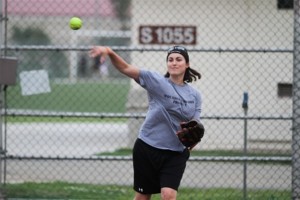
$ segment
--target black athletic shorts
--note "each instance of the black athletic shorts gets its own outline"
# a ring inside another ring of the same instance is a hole
[[[177,190],[179,186],[186,166],[186,162],[190,156],[190,152],[186,149],[182,152],[178,152],[174,151],[158,149],[151,146],[147,144],[140,139],[137,139],[134,146],[133,151],[133,157],[134,179],[134,191],[144,194],[151,194],[160,193],[162,187],[168,187]]]

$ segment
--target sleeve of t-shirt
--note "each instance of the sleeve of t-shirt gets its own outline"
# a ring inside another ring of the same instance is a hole
[[[154,88],[159,87],[161,83],[160,79],[164,78],[163,77],[162,75],[156,72],[144,70],[142,70],[140,71],[139,80],[136,82],[139,84],[144,88],[148,90],[150,90]]]

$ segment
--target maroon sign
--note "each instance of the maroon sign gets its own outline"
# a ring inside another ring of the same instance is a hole
[[[196,43],[196,26],[140,26],[139,29],[139,43],[142,44],[178,44],[191,45],[195,45]]]

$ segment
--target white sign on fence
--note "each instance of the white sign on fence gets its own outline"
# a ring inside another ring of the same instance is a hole
[[[25,71],[20,73],[20,82],[22,95],[32,95],[36,94],[45,93],[51,92],[51,90],[49,82],[48,72],[45,70],[33,70],[31,71]]]

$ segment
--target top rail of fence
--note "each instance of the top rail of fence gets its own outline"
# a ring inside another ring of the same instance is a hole
[[[40,50],[49,51],[85,51],[89,50],[93,47],[91,46],[83,46],[61,45],[49,45],[45,46],[41,45],[11,45],[7,46],[0,46],[0,50],[24,51],[42,51]],[[241,53],[293,53],[294,51],[293,49],[277,48],[264,48],[259,49],[249,48],[223,48],[219,47],[221,48],[189,48],[188,50],[191,52],[207,52],[220,53],[224,52]],[[137,51],[141,52],[152,51],[167,51],[167,48],[155,47],[145,47],[125,46],[111,46],[112,49],[120,51]]]

